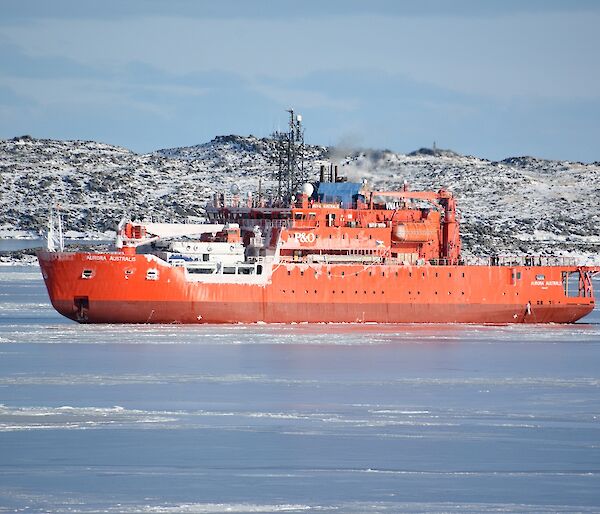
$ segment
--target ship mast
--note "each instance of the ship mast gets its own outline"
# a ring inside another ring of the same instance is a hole
[[[289,123],[287,132],[276,131],[272,135],[276,142],[278,170],[277,173],[278,187],[277,192],[277,201],[279,205],[284,205],[290,202],[292,196],[298,192],[303,184],[306,180],[306,176],[304,164],[304,152],[305,148],[304,137],[304,129],[302,125],[302,116],[295,114],[293,109],[289,109]]]
[[[60,209],[60,205],[57,205],[55,209],[53,206],[50,210],[46,235],[46,249],[51,252],[60,251],[60,252],[64,251],[64,240],[62,218]]]

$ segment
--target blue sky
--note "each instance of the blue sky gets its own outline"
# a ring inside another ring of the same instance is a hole
[[[89,2],[78,0],[33,1],[3,2],[0,20],[0,139],[28,133],[36,137],[97,140],[145,152],[160,148],[198,144],[221,134],[266,135],[286,124],[286,108],[293,107],[304,116],[307,141],[318,144],[373,147],[408,152],[436,141],[438,146],[492,159],[523,155],[591,162],[600,160],[600,2],[586,1],[363,1],[170,1],[145,0]]]

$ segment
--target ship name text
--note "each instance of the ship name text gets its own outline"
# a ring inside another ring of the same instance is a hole
[[[533,286],[561,286],[563,285],[561,281],[558,281],[549,280],[545,281],[532,281],[531,284]]]
[[[136,256],[116,255],[110,255],[110,256],[99,254],[98,255],[94,254],[90,254],[86,256],[86,260],[91,261],[99,261],[122,262],[136,262]]]

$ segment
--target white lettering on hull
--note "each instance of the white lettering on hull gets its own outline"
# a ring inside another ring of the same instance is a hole
[[[294,235],[295,239],[300,241],[302,243],[311,243],[315,242],[316,237],[314,233],[312,232],[308,233],[304,232],[295,232]]]
[[[99,254],[100,255],[92,254],[86,255],[86,260],[91,261],[101,261],[122,262],[136,262],[136,256],[116,255],[112,255],[108,256]]]
[[[532,281],[531,284],[533,286],[546,286],[544,287],[553,286],[561,286],[563,285],[561,281],[553,281],[549,280],[547,281]]]

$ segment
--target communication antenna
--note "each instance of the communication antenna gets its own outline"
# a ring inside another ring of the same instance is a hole
[[[304,163],[305,144],[304,141],[304,129],[302,125],[302,116],[294,113],[294,109],[287,109],[289,116],[288,132],[275,131],[271,136],[276,140],[277,152],[277,162],[278,166],[277,177],[278,183],[277,200],[280,204],[284,204],[290,201],[291,197],[299,190],[306,181],[306,175]]]

